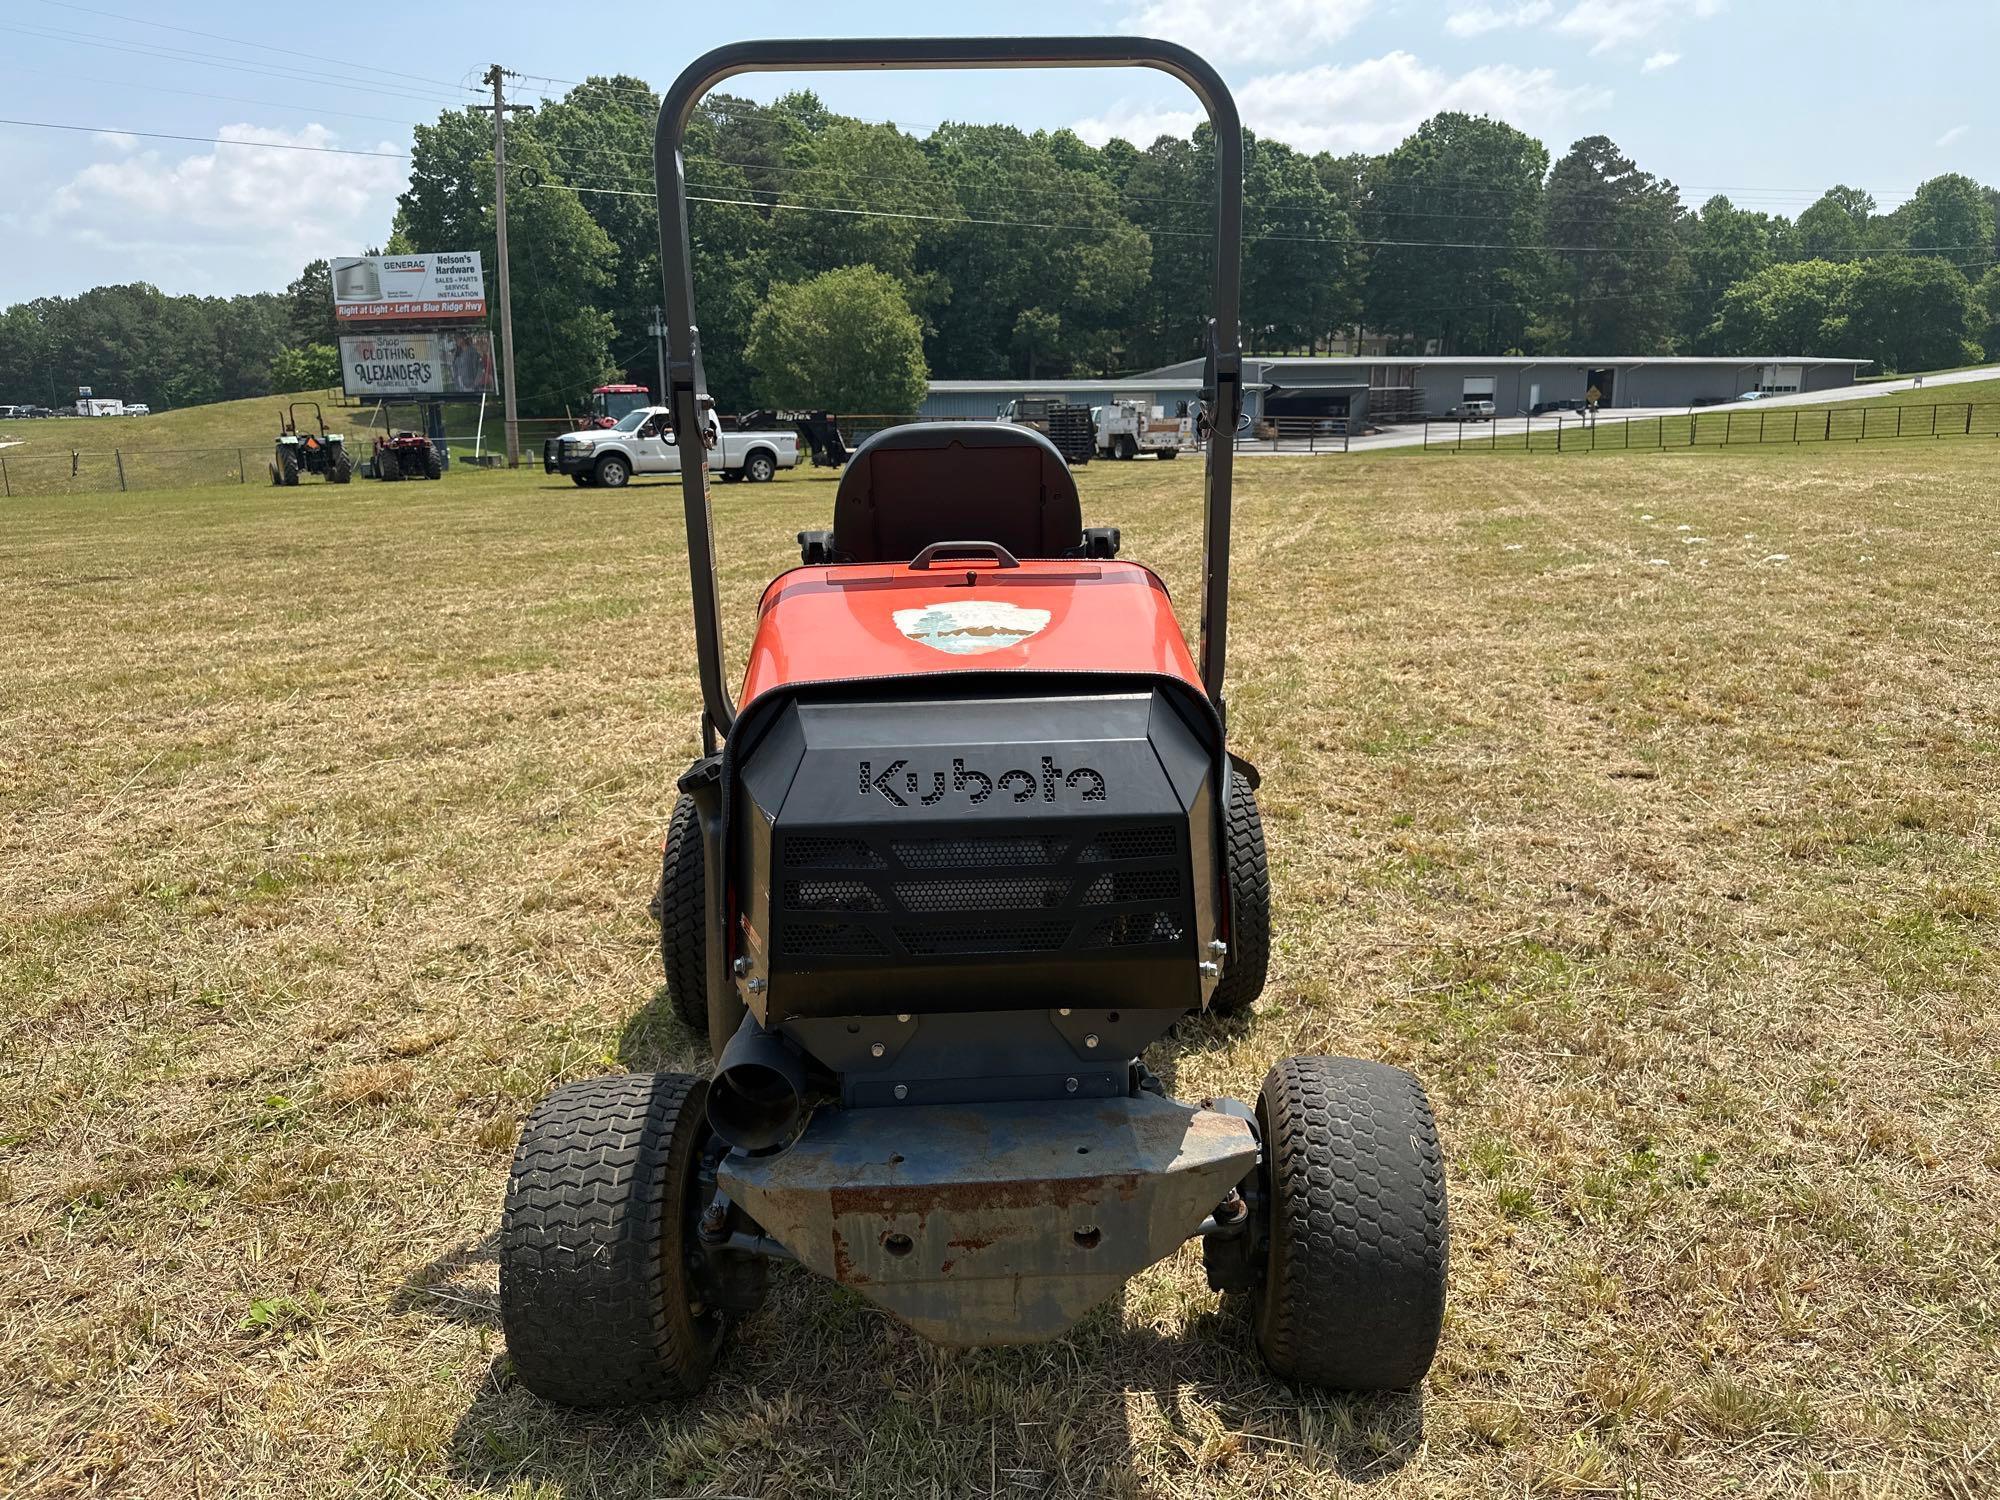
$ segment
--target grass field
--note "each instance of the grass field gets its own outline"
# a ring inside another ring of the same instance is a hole
[[[1987,1495],[2000,1488],[2000,1030],[1993,1005],[2000,898],[1993,790],[2000,772],[2000,503],[1989,445],[1891,444],[1635,456],[1614,470],[1550,456],[1469,471],[1447,456],[1243,463],[1231,730],[1262,771],[1278,913],[1272,984],[1247,1025],[1190,1024],[1151,1059],[1183,1096],[1253,1091],[1274,1058],[1322,1050],[1389,1058],[1428,1080],[1451,1165],[1454,1277],[1440,1362],[1415,1396],[1350,1401],[1292,1391],[1264,1376],[1241,1316],[1208,1293],[1193,1249],[1146,1273],[1064,1342],[1022,1351],[938,1353],[845,1293],[791,1273],[737,1337],[705,1405],[586,1417],[544,1408],[510,1379],[497,1326],[491,1240],[519,1119],[561,1079],[696,1062],[699,1043],[665,1013],[646,902],[676,775],[694,750],[695,689],[674,490],[582,491],[540,477],[459,474],[434,487],[208,491],[14,502],[1,512],[0,769],[0,1491],[28,1495],[989,1496]],[[1199,469],[1189,464],[1090,465],[1085,508],[1192,600]],[[811,473],[718,493],[736,652],[760,583],[831,510],[832,483]]]

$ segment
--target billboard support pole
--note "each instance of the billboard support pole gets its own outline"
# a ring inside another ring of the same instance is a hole
[[[667,388],[666,379],[666,350],[665,341],[666,329],[662,309],[656,304],[653,310],[653,319],[650,331],[655,341],[658,379],[657,400],[665,405]]]
[[[493,105],[473,107],[492,110],[495,127],[495,202],[504,389],[504,420],[507,467],[518,468],[520,454],[515,375],[515,351],[511,312],[510,273],[507,234],[505,127],[507,110],[527,108],[520,104],[510,105],[504,99],[505,70],[495,62],[484,78],[493,90]]]

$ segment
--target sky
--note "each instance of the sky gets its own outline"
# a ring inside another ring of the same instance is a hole
[[[309,259],[356,253],[387,238],[414,124],[484,96],[476,81],[493,61],[528,76],[510,87],[531,100],[594,73],[632,73],[661,88],[701,49],[750,36],[972,33],[1050,13],[1019,8],[769,0],[571,10],[492,0],[424,0],[380,25],[369,8],[293,13],[296,23],[272,28],[269,6],[233,0],[0,0],[0,118],[83,128],[57,131],[0,122],[0,305],[112,283],[148,280],[167,292],[221,295],[282,288]],[[1249,128],[1306,150],[1383,151],[1440,108],[1492,114],[1540,137],[1555,157],[1581,135],[1608,134],[1645,169],[1673,180],[1691,204],[1722,191],[1740,206],[1794,215],[1835,181],[1865,188],[1889,209],[1926,178],[1949,170],[2000,183],[2000,94],[1990,86],[2000,27],[1995,0],[1908,0],[1895,7],[1833,0],[1074,0],[1059,15],[1079,32],[1163,36],[1191,45],[1222,69]],[[777,76],[733,79],[730,90],[765,100],[803,83],[840,111],[925,132],[943,119],[1074,129],[1093,142],[1189,129],[1196,106],[1172,79],[1137,71]],[[213,140],[341,149],[363,155],[210,144]]]

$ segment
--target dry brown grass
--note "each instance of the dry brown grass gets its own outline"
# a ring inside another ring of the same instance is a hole
[[[1453,1302],[1438,1366],[1420,1397],[1352,1402],[1293,1392],[1263,1376],[1242,1323],[1207,1293],[1192,1250],[1145,1275],[1065,1342],[1026,1351],[940,1354],[835,1288],[793,1273],[737,1338],[706,1404],[613,1417],[551,1411],[510,1382],[496,1325],[490,1241],[518,1119],[556,1081],[606,1070],[692,1063],[697,1047],[660,1006],[645,902],[676,773],[692,751],[694,688],[672,492],[607,494],[484,475],[395,492],[235,490],[14,504],[4,512],[8,627],[0,635],[0,1490],[39,1495],[996,1495],[1987,1494],[2000,1486],[2000,1086],[1991,995],[2000,925],[1993,789],[2000,766],[2000,515],[1986,447],[1548,460],[1257,460],[1244,463],[1232,726],[1263,772],[1280,916],[1273,982],[1249,1025],[1193,1028],[1157,1061],[1183,1092],[1250,1091],[1274,1057],[1319,1049],[1388,1057],[1429,1080],[1452,1163]],[[1087,470],[1087,509],[1191,594],[1196,469],[1139,463]],[[801,525],[825,523],[828,483],[721,491],[732,625]]]

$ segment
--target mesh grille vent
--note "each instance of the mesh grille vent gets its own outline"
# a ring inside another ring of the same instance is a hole
[[[860,838],[800,836],[787,839],[784,852],[785,864],[792,869],[884,869],[887,863],[878,852]]]
[[[1078,854],[1079,862],[1099,862],[1142,858],[1161,859],[1170,857],[1175,851],[1174,830],[1169,826],[1154,825],[1147,827],[1101,831],[1093,836]]]
[[[886,947],[873,933],[855,923],[836,921],[787,921],[786,926],[786,946],[791,955],[809,957],[886,957]]]
[[[879,912],[885,909],[881,897],[863,882],[852,879],[786,881],[783,888],[783,907],[788,911],[830,911]]]
[[[947,839],[899,840],[890,845],[897,860],[906,867],[917,869],[1016,867],[1048,866],[1057,862],[1065,850],[1067,839],[1043,835]]]
[[[1109,872],[1096,876],[1084,891],[1082,905],[1095,906],[1126,902],[1169,900],[1180,895],[1181,883],[1179,871],[1154,869]]]

